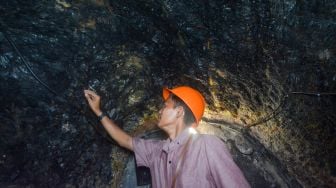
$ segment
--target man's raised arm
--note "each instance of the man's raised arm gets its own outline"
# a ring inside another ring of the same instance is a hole
[[[84,90],[84,93],[87,100],[91,109],[98,117],[101,116],[101,120],[100,120],[102,124],[110,136],[121,146],[133,151],[132,137],[127,133],[120,128],[117,124],[106,116],[102,116],[103,112],[100,108],[100,96],[98,95],[94,92],[90,90]]]

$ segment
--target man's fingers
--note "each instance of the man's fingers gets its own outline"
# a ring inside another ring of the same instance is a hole
[[[84,93],[87,94],[94,96],[98,96],[96,93],[90,90],[84,90]]]
[[[85,96],[88,101],[91,101],[92,99],[92,95],[91,95],[87,93],[85,93]]]
[[[94,92],[90,90],[84,90],[84,93],[86,97],[91,99],[92,100],[99,99],[99,96]]]

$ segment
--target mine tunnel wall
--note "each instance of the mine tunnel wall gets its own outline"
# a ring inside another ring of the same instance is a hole
[[[237,125],[262,144],[266,151],[273,155],[275,161],[283,166],[288,176],[294,178],[302,187],[332,187],[335,183],[336,166],[334,161],[336,144],[335,129],[336,55],[336,3],[331,0],[319,1],[315,0],[303,1],[286,0],[278,1],[214,1],[139,1],[97,0],[75,1],[58,0],[54,1],[14,1],[0,2],[0,99],[1,103],[0,118],[0,186],[46,187],[80,186],[99,187],[118,186],[123,176],[123,170],[131,153],[121,148],[109,138],[90,111],[83,97],[83,89],[91,88],[102,96],[104,110],[125,130],[134,136],[155,128],[147,123],[155,120],[161,99],[161,86],[191,85],[205,94],[207,105],[204,122],[228,122],[221,125],[232,124]]]

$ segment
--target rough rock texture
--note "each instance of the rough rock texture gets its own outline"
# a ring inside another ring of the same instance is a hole
[[[279,167],[273,171],[283,174],[274,186],[303,187],[331,187],[336,184],[336,131],[335,127],[336,95],[336,3],[331,0],[296,1],[292,0],[219,1],[211,0],[204,1],[144,0],[131,1],[117,0],[67,0],[41,1],[33,0],[21,1],[0,1],[0,121],[0,187],[64,187],[68,186],[107,187],[118,187],[123,175],[123,171],[130,153],[119,147],[109,139],[87,107],[81,91],[85,88],[95,89],[103,98],[103,105],[106,112],[119,123],[122,128],[134,135],[149,129],[147,122],[153,120],[159,107],[161,87],[187,84],[199,89],[205,94],[208,105],[204,121],[219,123],[222,128],[232,124],[241,126],[246,137],[251,136],[261,143],[252,142],[253,146],[249,147],[233,139],[234,144],[253,161],[261,151],[271,155],[272,164],[252,163],[259,172],[269,172],[271,167]],[[261,175],[259,181],[273,182],[276,172],[271,178]],[[226,128],[215,129],[217,135],[224,134]],[[46,85],[48,89],[33,76],[32,72]],[[241,163],[250,161],[242,158]],[[254,148],[251,154],[248,148]],[[278,183],[285,180],[285,184]]]

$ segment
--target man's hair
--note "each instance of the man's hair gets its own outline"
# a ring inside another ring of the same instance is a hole
[[[171,97],[174,102],[174,106],[175,108],[179,106],[181,106],[184,110],[184,118],[183,120],[186,125],[191,125],[191,124],[196,122],[196,120],[191,110],[190,109],[180,98],[173,94],[171,94]]]

